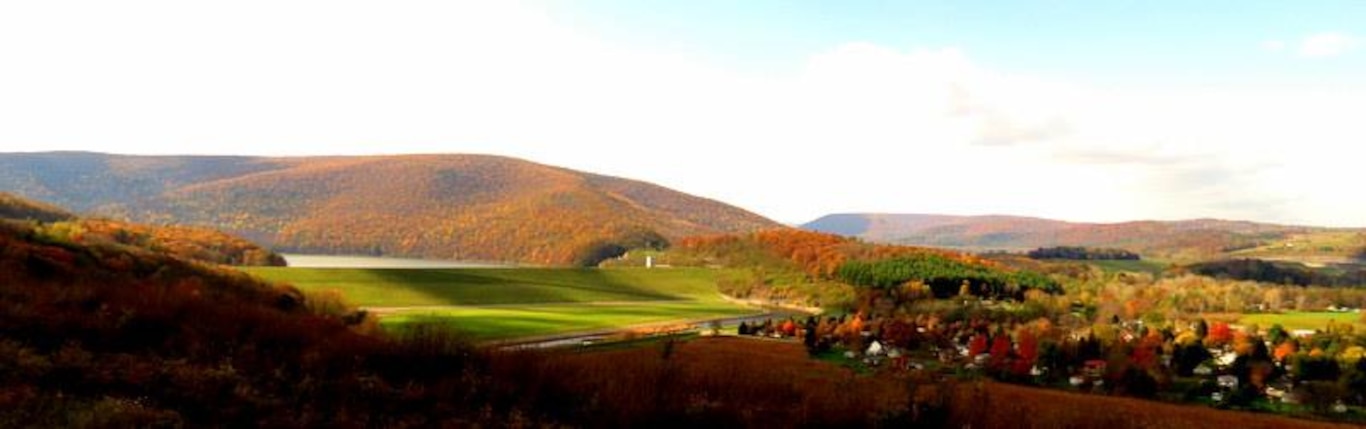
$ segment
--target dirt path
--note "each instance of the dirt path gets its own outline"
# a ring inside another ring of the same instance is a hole
[[[795,311],[815,315],[825,312],[821,307],[805,306],[798,305],[769,300],[738,298],[733,297],[723,294],[717,294],[725,301],[752,307],[767,308],[774,308]]]

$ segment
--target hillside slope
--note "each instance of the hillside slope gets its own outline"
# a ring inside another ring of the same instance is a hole
[[[1298,248],[1296,254],[1302,257],[1312,256],[1348,259],[1366,245],[1366,231],[1206,219],[1179,221],[1140,221],[1117,223],[1078,223],[1016,216],[959,216],[904,214],[833,214],[801,226],[807,229],[863,238],[868,240],[893,243],[972,249],[1024,250],[1040,247],[1065,246],[1110,247],[1128,250],[1153,258],[1177,260],[1195,260],[1216,258],[1247,249],[1260,248],[1268,258],[1281,254],[1276,248],[1293,249],[1295,242],[1312,242],[1311,237],[1349,235],[1357,239],[1338,239],[1333,246],[1317,246],[1312,249]]]
[[[0,219],[30,220],[40,222],[54,222],[75,219],[75,215],[59,207],[27,199],[5,192],[0,192]]]
[[[585,173],[505,157],[474,155],[428,155],[361,157],[252,158],[240,157],[143,157],[80,153],[46,153],[42,154],[0,154],[0,189],[46,199],[84,211],[148,222],[199,225],[222,229],[283,249],[306,252],[346,254],[375,254],[450,259],[516,261],[548,264],[572,264],[608,245],[653,242],[699,234],[741,232],[778,226],[774,222],[738,208],[642,182]]]
[[[513,388],[471,367],[480,361],[468,345],[453,337],[428,330],[397,336],[370,335],[362,314],[342,309],[335,300],[317,300],[291,287],[272,284],[241,272],[192,262],[144,248],[103,243],[83,244],[46,237],[32,222],[0,221],[0,318],[0,427],[428,427],[507,426],[505,415],[528,416],[526,412],[506,412]]]
[[[59,207],[0,192],[0,221],[9,221],[32,227],[41,235],[51,239],[83,244],[111,244],[135,247],[164,253],[183,259],[215,264],[257,266],[285,266],[283,257],[243,238],[208,228],[172,225],[156,226],[104,219],[81,218]]]

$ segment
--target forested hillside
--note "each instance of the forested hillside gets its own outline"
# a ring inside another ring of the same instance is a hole
[[[48,236],[30,222],[0,221],[0,318],[0,427],[356,427],[505,426],[515,398],[511,384],[498,384],[486,372],[470,370],[477,361],[471,347],[449,335],[410,333],[396,340],[375,334],[363,313],[350,312],[333,300],[315,300],[291,287],[271,284],[234,270],[214,268],[143,248],[105,243],[79,243]],[[534,416],[512,411],[523,419]]]
[[[750,277],[720,282],[722,292],[739,297],[823,307],[829,309],[853,308],[858,300],[877,299],[889,291],[907,287],[924,287],[923,294],[943,297],[961,293],[981,296],[1018,298],[1031,288],[1057,293],[1057,284],[1043,275],[968,254],[938,249],[896,245],[872,244],[841,236],[793,229],[774,229],[747,234],[692,237],[684,240],[663,259],[667,262],[694,265],[717,265],[750,269]]]
[[[73,219],[75,215],[59,207],[19,197],[10,193],[0,192],[0,219],[28,220],[42,222],[54,222]]]
[[[1140,221],[1116,223],[1077,223],[1035,218],[1010,216],[957,216],[902,214],[834,214],[803,225],[805,229],[841,234],[880,242],[978,250],[1002,250],[1023,251],[1042,247],[1077,246],[1115,248],[1137,253],[1145,258],[1184,261],[1206,260],[1253,249],[1262,249],[1259,256],[1330,257],[1348,259],[1366,246],[1366,231],[1360,230],[1266,224],[1253,222],[1207,219],[1180,221]],[[1293,242],[1315,243],[1312,247],[1294,247]],[[1331,243],[1324,243],[1319,237],[1335,237]]]
[[[33,228],[37,235],[46,239],[83,244],[112,244],[135,247],[167,254],[184,259],[226,265],[282,266],[286,263],[281,256],[248,240],[208,228],[181,226],[156,226],[104,219],[80,218],[58,207],[0,192],[0,221],[13,222]]]
[[[690,235],[749,231],[778,226],[774,222],[738,208],[642,182],[590,174],[503,157],[471,155],[426,155],[371,157],[260,158],[226,157],[139,157],[81,153],[0,154],[0,189],[69,205],[79,211],[158,224],[188,224],[222,229],[285,250],[322,253],[387,255],[450,259],[514,261],[548,264],[589,264],[614,250],[640,243],[658,244]]]

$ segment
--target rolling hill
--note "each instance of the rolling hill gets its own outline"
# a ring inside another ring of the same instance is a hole
[[[547,264],[588,263],[605,248],[656,243],[692,235],[749,231],[780,226],[774,222],[741,209],[647,183],[575,171],[506,157],[475,155],[435,155],[277,158],[162,156],[128,156],[88,153],[57,152],[0,154],[0,189],[70,207],[80,212],[157,224],[184,224],[218,228],[284,250],[318,253],[390,255],[445,259],[513,261]]]
[[[1040,247],[1065,246],[1110,247],[1137,252],[1145,257],[1179,261],[1200,260],[1234,256],[1243,256],[1291,260],[1350,260],[1358,257],[1366,242],[1366,231],[1360,230],[1266,224],[1253,222],[1206,219],[1178,221],[1140,221],[1117,223],[1078,223],[1036,218],[1008,216],[962,216],[907,214],[832,214],[803,225],[805,229],[858,237],[872,241],[978,250],[1026,250]]]

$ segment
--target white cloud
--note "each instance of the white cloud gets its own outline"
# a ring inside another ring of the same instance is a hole
[[[1340,33],[1319,33],[1305,38],[1301,43],[1299,51],[1302,56],[1309,57],[1333,57],[1341,55],[1356,47],[1357,41],[1353,37]]]
[[[1286,46],[1286,42],[1279,40],[1270,40],[1262,43],[1261,47],[1265,50],[1273,52],[1279,52],[1284,50]]]
[[[960,49],[892,47],[857,42],[813,54],[800,68],[761,77],[666,52],[637,50],[586,36],[532,8],[509,2],[409,2],[381,7],[359,1],[241,2],[211,8],[163,2],[89,3],[74,9],[47,2],[0,2],[0,119],[0,151],[75,149],[141,153],[325,154],[468,152],[505,154],[579,169],[638,178],[737,204],[782,221],[799,222],[833,211],[877,211],[1026,214],[1090,221],[1213,216],[1294,222],[1350,224],[1366,218],[1366,203],[1342,199],[1358,192],[1339,175],[1357,155],[1352,148],[1366,137],[1353,112],[1366,110],[1362,87],[1319,93],[1255,89],[1141,89],[1090,87],[983,68]]]

